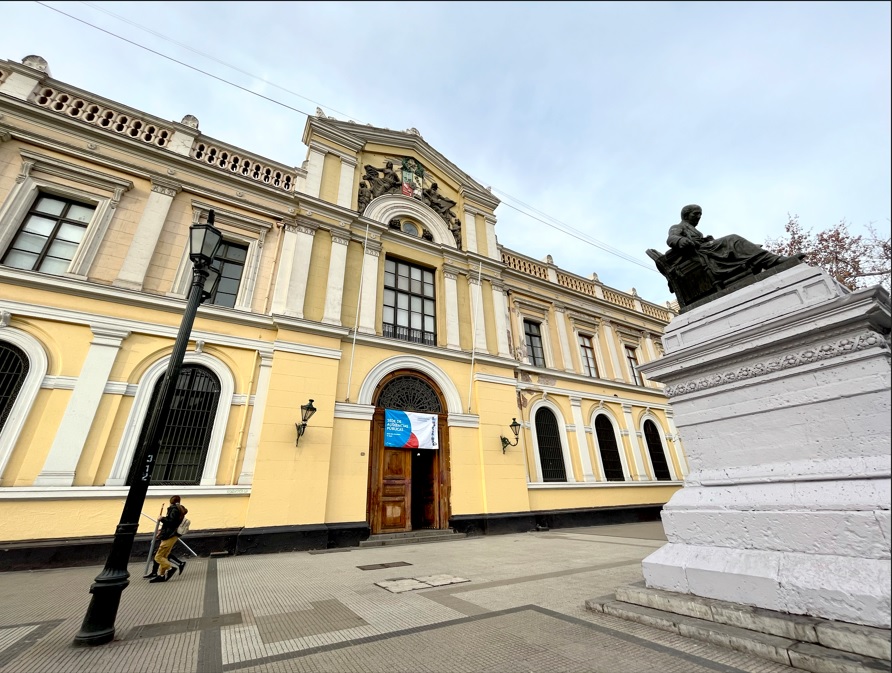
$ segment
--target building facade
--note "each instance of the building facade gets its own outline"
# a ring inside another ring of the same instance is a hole
[[[661,356],[660,336],[672,313],[631,293],[622,292],[497,244],[497,198],[429,145],[414,128],[401,132],[335,120],[318,111],[303,129],[307,158],[301,167],[285,166],[204,135],[194,116],[172,123],[52,79],[45,60],[35,56],[0,63],[0,512],[0,534],[9,567],[28,557],[52,565],[63,548],[97,549],[114,531],[131,476],[131,468],[183,314],[191,274],[188,228],[213,212],[224,239],[215,259],[222,278],[215,294],[199,309],[146,503],[143,538],[169,495],[179,493],[190,510],[192,544],[200,549],[239,552],[352,545],[371,534],[428,528],[480,532],[652,518],[680,485],[688,468],[662,385],[642,379],[635,366]],[[436,450],[385,446],[384,425],[387,409],[436,417]],[[300,406],[312,399],[317,411],[297,442]],[[510,425],[515,417],[520,426],[516,443]]]

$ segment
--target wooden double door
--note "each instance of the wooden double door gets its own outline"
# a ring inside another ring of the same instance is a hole
[[[384,447],[384,408],[378,407],[374,413],[370,446],[370,464],[368,506],[368,519],[372,534],[400,532],[422,529],[435,529],[448,528],[449,514],[449,489],[448,436],[445,415],[441,413],[438,418],[438,449],[414,449]]]

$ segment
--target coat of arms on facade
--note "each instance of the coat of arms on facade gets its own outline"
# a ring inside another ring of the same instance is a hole
[[[423,191],[424,167],[413,158],[402,158],[402,195],[409,196],[421,200]]]

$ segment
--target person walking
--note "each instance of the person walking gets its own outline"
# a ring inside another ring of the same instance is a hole
[[[181,498],[177,494],[170,498],[170,503],[166,515],[160,519],[161,527],[156,537],[160,542],[154,561],[158,564],[157,576],[150,579],[150,583],[166,582],[173,574],[173,567],[169,559],[172,549],[179,537],[177,530],[188,511],[184,506],[180,504]],[[185,564],[181,562],[180,573]]]

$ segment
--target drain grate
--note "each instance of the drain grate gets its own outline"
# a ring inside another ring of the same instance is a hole
[[[386,563],[365,565],[357,566],[358,569],[363,570],[373,570],[380,569],[397,567],[408,566],[412,565],[411,563],[401,561]]]

